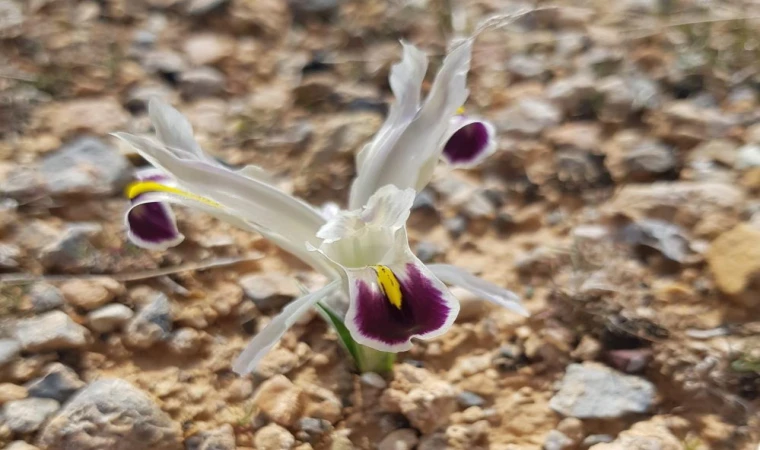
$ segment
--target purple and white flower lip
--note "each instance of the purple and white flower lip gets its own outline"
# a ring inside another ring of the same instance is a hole
[[[267,175],[254,166],[234,171],[217,163],[203,152],[193,137],[191,125],[178,111],[157,101],[150,102],[149,111],[158,140],[118,132],[116,136],[135,148],[145,159],[159,170],[160,175],[144,175],[127,190],[132,203],[125,219],[131,241],[140,246],[162,250],[182,241],[168,203],[197,208],[243,229],[259,233],[331,279],[328,284],[291,302],[253,339],[232,366],[239,375],[254,371],[259,361],[300,318],[317,304],[342,306],[329,309],[344,312],[344,325],[355,342],[383,352],[407,351],[416,339],[431,339],[448,331],[461,308],[446,284],[459,286],[489,301],[527,315],[516,294],[447,264],[425,265],[411,252],[405,227],[416,194],[428,183],[440,158],[457,167],[471,167],[494,151],[494,130],[490,123],[456,113],[468,96],[466,84],[473,38],[455,45],[445,59],[424,102],[421,97],[421,87],[427,68],[427,55],[411,45],[403,43],[403,59],[391,69],[390,84],[396,99],[383,126],[373,140],[357,156],[357,176],[351,187],[348,210],[332,207],[321,211],[278,189]]]
[[[396,303],[382,287],[382,283],[374,283],[360,279],[356,280],[354,307],[347,317],[354,330],[354,340],[374,348],[394,352],[408,350],[412,344],[411,338],[430,338],[438,335],[447,329],[456,317],[459,309],[459,302],[452,302],[447,288],[431,274],[423,272],[422,268],[414,263],[408,263],[404,266],[399,267],[399,274],[385,275],[398,280],[400,301]]]
[[[454,167],[467,168],[475,166],[496,151],[495,130],[491,122],[476,118],[462,115],[458,115],[451,119],[451,134],[444,147],[442,155],[444,160]]]
[[[131,204],[126,214],[125,221],[129,239],[140,247],[156,250],[165,250],[181,243],[184,239],[177,226],[175,217],[171,209],[166,203],[150,200],[150,193],[130,193],[131,189],[127,187],[127,194]],[[140,182],[153,182],[168,185],[172,185],[171,178],[154,169],[148,169],[137,172],[136,177]]]

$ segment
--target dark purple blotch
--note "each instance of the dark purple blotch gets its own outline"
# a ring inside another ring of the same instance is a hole
[[[365,281],[357,280],[357,289],[355,326],[360,334],[371,339],[391,346],[406,343],[413,335],[423,335],[437,330],[445,325],[451,313],[451,309],[444,298],[444,293],[434,286],[430,279],[424,276],[418,267],[413,264],[407,264],[405,280],[399,279],[402,295],[401,309],[394,306],[379,290],[373,290]]]

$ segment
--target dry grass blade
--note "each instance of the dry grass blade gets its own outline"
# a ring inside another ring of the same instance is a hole
[[[72,275],[58,275],[38,276],[26,274],[12,274],[0,276],[0,284],[14,285],[25,284],[40,281],[63,281],[73,279],[84,279],[101,277],[106,276],[121,282],[125,282],[141,280],[160,277],[188,271],[199,270],[204,270],[237,264],[243,262],[255,261],[262,258],[264,254],[256,253],[240,257],[216,258],[208,261],[194,262],[171,267],[134,272],[123,274],[94,274]]]

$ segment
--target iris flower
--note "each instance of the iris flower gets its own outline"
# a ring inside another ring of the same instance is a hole
[[[391,68],[390,85],[396,100],[378,134],[357,155],[357,176],[351,187],[348,209],[327,214],[276,188],[260,168],[227,169],[204,153],[194,139],[190,123],[174,108],[154,100],[148,108],[157,136],[155,140],[119,132],[115,135],[132,146],[155,168],[137,173],[138,180],[126,189],[132,204],[125,217],[131,241],[144,248],[164,250],[183,240],[168,203],[200,209],[243,229],[259,233],[331,279],[328,284],[291,302],[251,341],[232,367],[240,375],[253,371],[263,356],[301,316],[317,305],[339,319],[355,343],[377,351],[394,353],[409,350],[413,339],[431,339],[447,331],[459,313],[459,302],[453,297],[446,284],[459,286],[482,298],[526,315],[517,295],[454,266],[443,264],[424,265],[409,248],[406,225],[416,193],[429,182],[436,164],[442,159],[453,167],[470,167],[494,151],[494,128],[486,121],[460,114],[467,96],[466,77],[469,69],[472,40],[465,40],[456,45],[445,59],[425,100],[421,99],[422,83],[427,70],[427,56],[410,44],[403,43],[403,59]]]

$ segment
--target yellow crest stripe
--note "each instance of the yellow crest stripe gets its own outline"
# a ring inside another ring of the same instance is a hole
[[[155,192],[165,192],[174,194],[218,208],[222,206],[218,203],[200,196],[190,193],[174,187],[169,186],[153,181],[136,181],[131,183],[126,187],[125,192],[126,198],[133,199],[141,194]]]
[[[465,109],[464,106],[462,106],[458,108],[456,112],[457,115],[463,115],[465,113]]]
[[[371,266],[376,271],[378,283],[382,292],[390,303],[397,308],[401,310],[402,302],[402,294],[400,284],[396,276],[389,267],[382,265]]]

